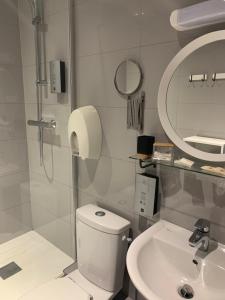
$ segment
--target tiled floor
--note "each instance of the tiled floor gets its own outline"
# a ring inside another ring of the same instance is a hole
[[[0,268],[11,262],[15,262],[23,270],[13,276],[5,280],[0,278],[0,299],[5,300],[18,300],[23,295],[30,291],[34,288],[46,282],[51,279],[59,276],[64,268],[73,263],[73,259],[65,254],[34,231],[31,231],[10,241],[0,245]]]

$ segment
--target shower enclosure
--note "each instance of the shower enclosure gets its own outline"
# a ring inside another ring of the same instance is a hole
[[[72,0],[51,1],[33,0],[0,0],[0,138],[0,295],[6,300],[14,300],[33,287],[61,273],[63,269],[72,263],[75,259],[74,222],[74,198],[71,155],[67,139],[67,121],[73,106],[71,102],[71,29],[72,19],[71,10]],[[49,62],[53,60],[63,60],[66,64],[67,87],[65,94],[51,94],[49,84]],[[1,269],[13,262],[22,269],[15,275],[1,282]],[[44,264],[49,271],[44,270]]]

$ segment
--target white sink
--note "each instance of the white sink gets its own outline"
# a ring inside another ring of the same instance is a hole
[[[189,247],[188,240],[192,232],[168,222],[161,220],[136,238],[130,247],[127,256],[127,266],[130,277],[139,292],[148,300],[179,300],[184,299],[178,294],[178,289],[186,284],[192,287],[194,293],[193,300],[225,300],[225,246],[218,243],[218,248],[210,253],[204,258],[199,258],[196,254],[197,249]],[[198,265],[193,264],[193,259],[198,260]]]

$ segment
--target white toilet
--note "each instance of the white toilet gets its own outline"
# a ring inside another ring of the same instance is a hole
[[[94,205],[87,205],[78,209],[76,213],[76,225],[78,269],[67,276],[62,278],[54,279],[29,293],[21,298],[21,300],[108,300],[113,298],[119,291],[122,288],[126,254],[128,244],[127,240],[130,226],[130,222],[106,210]]]

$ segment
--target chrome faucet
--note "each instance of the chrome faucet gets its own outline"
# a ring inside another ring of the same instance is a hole
[[[196,247],[199,245],[200,245],[199,250],[203,251],[204,252],[208,252],[209,246],[209,238],[210,226],[210,222],[207,220],[203,219],[199,219],[195,224],[194,227],[196,228],[195,230],[189,239],[189,245],[192,247]]]

